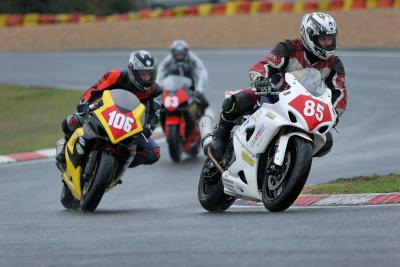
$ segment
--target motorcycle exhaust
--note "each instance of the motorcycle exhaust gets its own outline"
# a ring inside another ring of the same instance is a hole
[[[199,126],[201,138],[201,142],[204,154],[210,159],[221,174],[224,172],[224,168],[219,164],[212,154],[210,145],[214,138],[213,129],[213,123],[212,118],[208,115],[204,115],[206,116],[201,117],[199,121]]]
[[[201,138],[201,143],[203,150],[204,153],[207,157],[207,148],[211,143],[213,140],[213,123],[212,119],[209,115],[205,115],[199,119],[199,127]]]

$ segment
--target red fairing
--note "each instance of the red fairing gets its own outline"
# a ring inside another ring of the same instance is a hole
[[[186,126],[185,120],[182,117],[178,116],[174,116],[168,115],[165,121],[164,131],[166,136],[168,136],[168,126],[175,125],[179,125],[179,133],[182,138],[186,137],[185,136],[185,132]]]
[[[114,138],[115,139],[117,139],[125,135],[131,131],[137,128],[137,123],[131,112],[125,113],[120,112],[118,108],[115,106],[111,106],[103,111],[102,114],[107,123]]]
[[[299,95],[293,100],[288,104],[291,106],[299,113],[302,115],[308,126],[309,131],[313,131],[316,127],[322,123],[332,121],[332,119],[329,107],[326,103],[320,101],[309,96],[303,95]]]
[[[188,95],[185,91],[184,89],[180,89],[173,95],[169,95],[169,93],[165,91],[163,92],[162,99],[162,105],[170,112],[174,111],[175,110],[182,104],[188,101],[189,100],[189,96]]]

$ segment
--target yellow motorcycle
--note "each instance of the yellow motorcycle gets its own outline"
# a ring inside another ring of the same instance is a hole
[[[63,186],[61,194],[61,204],[68,209],[80,209],[85,212],[94,212],[102,198],[103,194],[121,182],[120,178],[135,155],[138,138],[147,138],[142,134],[145,117],[145,107],[133,93],[120,89],[104,91],[102,97],[89,107],[89,111],[84,116],[83,126],[76,129],[67,143],[65,149],[66,166],[63,167],[62,178]]]

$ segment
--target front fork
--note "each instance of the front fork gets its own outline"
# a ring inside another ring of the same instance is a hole
[[[282,166],[284,159],[287,147],[288,142],[290,138],[291,137],[296,135],[301,137],[312,142],[314,141],[307,134],[300,132],[289,132],[291,133],[284,134],[280,136],[277,140],[276,145],[277,147],[274,158],[274,161],[273,161],[275,165]],[[280,133],[281,135],[282,131],[282,129]]]

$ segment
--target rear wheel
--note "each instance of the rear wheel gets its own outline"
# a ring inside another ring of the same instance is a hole
[[[115,169],[117,165],[116,158],[109,153],[102,151],[96,161],[96,165],[94,169],[93,175],[88,181],[84,183],[83,190],[83,195],[80,203],[81,205],[81,210],[85,212],[93,212],[97,207],[112,177],[115,173]]]
[[[60,197],[60,200],[63,206],[67,209],[78,209],[80,205],[79,200],[75,199],[72,194],[71,192],[65,183],[63,183],[63,186]]]
[[[210,212],[222,212],[229,208],[234,202],[235,198],[224,193],[224,188],[221,177],[221,173],[214,167],[210,159],[207,158],[203,166],[200,176],[198,187],[198,198],[201,205],[205,209]]]
[[[167,140],[169,149],[169,153],[171,158],[174,162],[179,162],[181,158],[182,152],[182,140],[179,134],[179,126],[177,125],[171,125],[173,126],[168,126],[168,133]]]
[[[278,166],[273,163],[275,153],[271,149],[267,151],[261,156],[258,173],[259,173],[259,181],[262,181],[262,200],[264,205],[268,210],[273,212],[278,211],[283,211],[290,207],[297,198],[301,192],[308,177],[309,172],[311,168],[312,158],[312,144],[308,141],[298,136],[294,136],[290,138],[287,148],[282,166]]]

